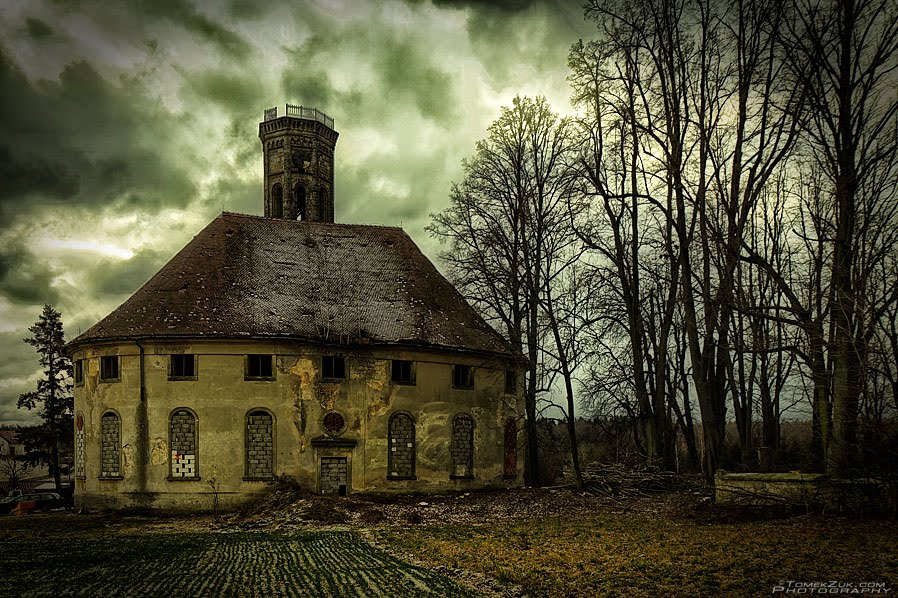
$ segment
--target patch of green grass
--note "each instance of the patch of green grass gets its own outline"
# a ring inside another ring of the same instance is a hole
[[[49,529],[45,519],[34,533],[26,533],[17,521],[9,528],[0,525],[0,550],[4,556],[0,586],[0,595],[33,596],[63,595],[114,596],[219,596],[228,595],[273,596],[344,596],[367,595],[404,596],[468,596],[473,594],[446,577],[420,567],[413,566],[372,547],[350,532],[315,531],[282,533],[268,532],[136,533],[132,530],[120,534],[89,521],[84,534],[75,529]],[[59,517],[63,523],[77,527],[77,517]]]
[[[414,555],[431,566],[445,565],[479,571],[504,581],[520,584],[529,594],[549,596],[644,596],[769,595],[777,580],[820,581],[825,580],[898,582],[898,525],[893,522],[864,522],[829,519],[801,519],[733,524],[711,524],[660,517],[633,516],[612,514],[583,518],[556,517],[510,524],[475,526],[420,527],[413,530],[386,528],[379,531],[379,540]]]

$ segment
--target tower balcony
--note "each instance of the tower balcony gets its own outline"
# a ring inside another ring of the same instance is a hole
[[[333,131],[335,126],[334,119],[316,108],[292,105],[288,103],[285,109],[285,116],[319,122]],[[267,122],[278,118],[278,107],[272,107],[264,111],[263,122]]]

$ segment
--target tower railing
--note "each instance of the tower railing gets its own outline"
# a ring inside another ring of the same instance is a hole
[[[306,120],[313,120],[321,123],[333,130],[334,128],[334,119],[316,108],[293,105],[288,103],[286,106],[285,116],[297,117]],[[264,110],[264,121],[276,120],[278,111],[277,106]]]

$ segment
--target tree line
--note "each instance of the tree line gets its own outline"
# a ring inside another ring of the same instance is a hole
[[[811,453],[817,469],[839,476],[851,475],[867,462],[863,449],[895,444],[895,418],[898,407],[898,9],[890,0],[591,0],[584,11],[596,26],[596,40],[575,42],[567,59],[575,116],[561,118],[543,98],[518,98],[498,116],[463,167],[463,179],[451,187],[449,208],[433,216],[429,232],[447,245],[440,255],[457,287],[526,358],[527,481],[539,483],[536,423],[547,396],[561,394],[580,486],[574,407],[599,418],[626,418],[633,423],[635,443],[646,462],[673,469],[677,442],[683,441],[691,466],[711,480],[722,462],[727,421],[735,421],[742,466],[776,469],[783,415],[805,413],[812,421]]]

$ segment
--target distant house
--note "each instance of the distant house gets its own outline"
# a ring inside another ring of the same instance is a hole
[[[0,458],[6,457],[23,456],[25,453],[25,446],[19,440],[17,432],[11,429],[2,429],[0,432]]]
[[[225,213],[216,218],[125,303],[71,342],[68,349],[75,369],[75,503],[86,508],[140,506],[208,509],[212,479],[223,503],[235,504],[259,495],[273,479],[288,477],[317,493],[344,494],[356,491],[408,491],[520,485],[522,465],[517,455],[523,406],[523,358],[469,306],[401,228],[334,223],[333,168],[337,136],[332,119],[314,109],[288,106],[287,117],[269,111],[260,125],[264,168],[264,217]]]

